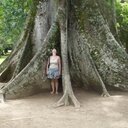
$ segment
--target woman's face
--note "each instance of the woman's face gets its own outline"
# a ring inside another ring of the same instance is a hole
[[[57,50],[56,52],[56,49],[53,49],[52,52],[54,54],[56,54]]]

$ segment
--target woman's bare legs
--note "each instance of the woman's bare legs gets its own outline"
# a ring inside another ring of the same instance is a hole
[[[51,93],[52,95],[55,91],[56,94],[58,94],[58,79],[52,79],[51,81],[51,85],[52,89]]]
[[[55,82],[56,94],[58,94],[58,79],[55,79]]]
[[[51,80],[51,85],[52,89],[51,93],[52,95],[55,91],[54,79]]]

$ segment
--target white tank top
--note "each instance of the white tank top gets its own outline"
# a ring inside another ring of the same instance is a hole
[[[51,57],[50,58],[50,64],[49,68],[58,68],[58,57],[55,58]]]

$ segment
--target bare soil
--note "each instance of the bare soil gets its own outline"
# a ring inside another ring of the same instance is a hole
[[[94,92],[85,91],[84,89],[79,89],[75,90],[75,92],[76,97],[77,97],[81,104],[81,108],[77,109],[72,106],[73,105],[67,106],[65,106],[57,108],[53,108],[52,106],[62,95],[63,94],[55,95],[57,94],[51,95],[48,90],[45,91],[39,94],[22,99],[11,100],[7,100],[5,104],[0,103],[0,128],[128,128],[128,93],[124,92],[110,92],[111,96],[111,97],[106,98],[100,97],[100,95]]]

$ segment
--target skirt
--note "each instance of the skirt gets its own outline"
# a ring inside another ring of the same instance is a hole
[[[49,68],[48,71],[47,77],[50,79],[59,79],[60,77],[59,71],[58,68]]]

